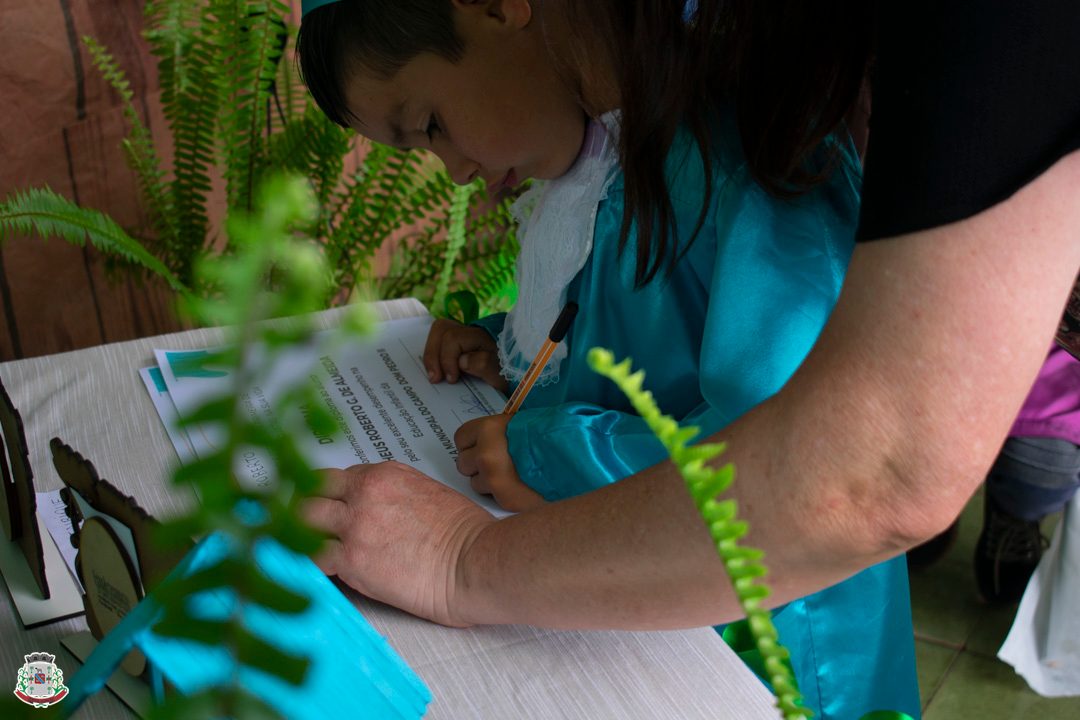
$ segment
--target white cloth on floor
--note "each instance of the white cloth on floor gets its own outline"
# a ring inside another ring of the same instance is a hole
[[[1012,627],[997,657],[1013,666],[1035,692],[1047,697],[1080,696],[1080,492],[1069,503],[1054,535],[1050,548],[1043,556],[1028,585],[1020,604]]]

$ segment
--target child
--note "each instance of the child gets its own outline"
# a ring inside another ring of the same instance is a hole
[[[1010,603],[1020,599],[1041,557],[1044,541],[1040,527],[1041,519],[1064,508],[1080,486],[1080,362],[1056,343],[1051,350],[986,481],[983,528],[976,547],[974,560],[976,580],[981,598],[992,603]]]
[[[699,134],[679,129],[665,158],[665,176],[671,214],[649,241],[633,225],[621,247],[627,180],[622,172],[602,172],[619,130],[611,115],[585,129],[584,106],[597,118],[606,109],[604,85],[584,72],[568,90],[565,69],[553,67],[544,28],[529,2],[333,3],[307,16],[301,29],[300,60],[313,95],[332,118],[378,140],[428,147],[441,156],[455,179],[464,183],[480,175],[497,188],[529,178],[550,179],[523,229],[519,280],[528,287],[511,317],[485,318],[482,329],[438,323],[424,357],[433,381],[457,379],[461,370],[494,380],[500,370],[517,379],[562,303],[574,299],[581,310],[564,344],[565,357],[546,368],[551,382],[535,388],[513,421],[499,416],[468,424],[459,433],[460,469],[505,506],[518,509],[571,496],[620,479],[663,459],[663,450],[615,387],[593,374],[584,361],[589,348],[600,345],[635,361],[663,410],[712,434],[781,388],[809,351],[834,305],[852,246],[858,203],[859,166],[845,138],[830,140],[840,159],[831,177],[812,192],[781,201],[764,192],[748,171],[733,122],[722,111],[710,120],[707,152],[699,152]],[[822,718],[850,718],[878,708],[920,713],[904,560],[892,560],[773,612],[807,702]],[[556,197],[592,198],[592,208],[563,210]],[[539,229],[573,227],[575,242]]]

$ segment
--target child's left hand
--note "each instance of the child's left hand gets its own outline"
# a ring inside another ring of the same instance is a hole
[[[455,442],[459,451],[457,467],[462,474],[471,477],[471,486],[477,493],[491,495],[500,506],[512,512],[520,512],[536,508],[547,503],[543,497],[523,483],[520,479],[508,451],[506,428],[511,416],[500,413],[470,421],[461,426],[455,435]]]

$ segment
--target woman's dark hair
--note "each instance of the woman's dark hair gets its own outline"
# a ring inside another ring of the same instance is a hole
[[[344,83],[348,73],[362,69],[382,79],[390,79],[407,63],[421,53],[429,52],[456,63],[462,56],[465,46],[455,30],[450,0],[340,0],[314,9],[303,18],[297,40],[297,56],[301,76],[319,107],[334,122],[346,128],[354,117],[345,100]]]
[[[828,175],[833,161],[816,153],[825,138],[840,126],[859,94],[873,48],[876,0],[562,0],[568,26],[586,44],[598,42],[615,75],[621,108],[620,163],[624,177],[625,202],[620,234],[620,249],[627,245],[632,221],[637,223],[635,281],[639,287],[651,281],[661,269],[670,270],[698,233],[704,221],[712,192],[710,126],[718,114],[733,107],[748,169],[760,185],[777,197],[790,197],[808,189]],[[388,79],[420,52],[433,52],[455,63],[465,50],[455,31],[450,0],[341,0],[312,11],[303,20],[298,41],[300,71],[317,103],[332,120],[344,126],[352,115],[344,100],[343,82],[346,72],[362,67]],[[665,175],[665,160],[680,125],[693,134],[705,166],[706,185],[697,226],[689,238],[679,239]]]

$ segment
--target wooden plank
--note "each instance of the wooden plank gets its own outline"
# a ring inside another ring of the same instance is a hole
[[[0,117],[0,152],[5,170],[0,179],[0,197],[15,188],[49,186],[84,206],[104,210],[129,231],[142,234],[148,222],[139,205],[134,174],[128,169],[119,143],[125,134],[120,99],[93,67],[80,37],[89,34],[106,43],[131,80],[143,117],[153,123],[157,67],[141,38],[142,0],[96,3],[89,0],[60,0],[53,4],[19,0],[0,9],[0,63],[6,70],[0,81],[0,94],[21,111]],[[55,240],[45,242],[32,238],[13,238],[0,253],[0,359],[45,354],[177,329],[170,293],[159,282],[141,283],[124,275],[115,283],[106,279],[105,260],[95,251],[76,248]]]

